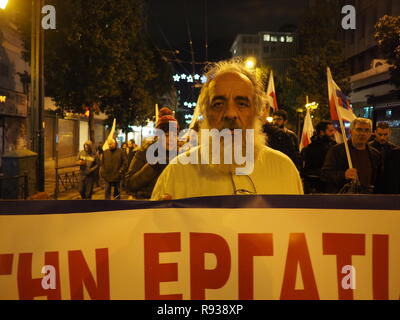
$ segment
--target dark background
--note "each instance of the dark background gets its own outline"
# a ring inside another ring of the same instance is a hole
[[[208,61],[216,61],[230,57],[229,50],[238,33],[251,33],[255,34],[261,31],[278,31],[282,26],[297,24],[308,4],[308,0],[232,0],[228,1],[218,0],[148,0],[149,34],[160,49],[181,51],[177,58],[191,61],[188,28],[189,24],[193,43],[196,61],[206,61],[205,39],[206,35],[206,18],[208,31]]]

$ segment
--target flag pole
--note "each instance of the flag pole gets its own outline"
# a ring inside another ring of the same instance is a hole
[[[353,167],[349,148],[347,138],[346,133],[342,119],[342,114],[341,116],[340,108],[338,108],[338,103],[336,98],[335,101],[335,106],[338,116],[339,120],[339,124],[341,129],[343,140],[345,147],[347,159],[348,161],[349,169],[352,169]],[[333,80],[331,72],[329,67],[327,67],[328,79],[328,89],[329,87],[329,81],[331,81],[332,86],[333,84]],[[329,98],[330,100],[330,95]]]
[[[114,118],[112,127],[108,136],[107,139],[103,145],[102,149],[104,150],[102,151],[107,151],[105,150],[109,149],[109,141],[112,139],[114,139],[114,135],[116,127],[116,119]]]
[[[158,104],[155,104],[155,124],[157,124],[159,117],[159,115]]]

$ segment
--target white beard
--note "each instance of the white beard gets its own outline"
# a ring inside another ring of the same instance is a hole
[[[222,136],[219,140],[220,147],[219,150],[219,162],[217,163],[213,162],[213,154],[214,158],[218,153],[218,145],[214,145],[212,137],[205,139],[201,139],[201,130],[199,134],[200,152],[201,157],[206,157],[208,161],[206,165],[211,169],[220,173],[227,174],[231,173],[233,174],[237,174],[238,169],[246,167],[247,161],[252,161],[256,162],[260,154],[260,151],[266,146],[266,137],[262,130],[262,124],[260,120],[256,119],[252,128],[246,128],[254,130],[254,135],[250,135],[251,137],[249,141],[247,141],[246,133],[246,129],[243,129],[241,137],[241,144],[238,145],[234,143],[231,145],[232,142],[236,142],[236,138],[228,139],[227,144]],[[234,151],[246,159],[244,163],[238,163]],[[211,130],[212,129],[209,125],[206,119],[202,123],[201,129],[205,129]],[[252,152],[251,159],[248,159],[248,153]],[[225,150],[227,150],[227,159],[225,159]],[[207,142],[209,146],[206,154],[207,148]],[[205,150],[202,154],[203,149]]]

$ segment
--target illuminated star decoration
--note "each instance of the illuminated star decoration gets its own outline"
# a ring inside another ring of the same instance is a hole
[[[186,79],[186,75],[184,74],[182,74],[181,77],[182,80]]]
[[[173,77],[175,82],[179,82],[180,80],[180,76],[177,74],[176,73]]]
[[[207,78],[207,77],[203,75],[200,79],[202,81],[200,82],[204,84],[205,82],[206,84]]]
[[[183,104],[185,107],[191,108],[196,106],[196,102],[192,102],[190,103],[185,101]]]
[[[195,80],[199,80],[200,79],[200,75],[196,74],[195,73],[194,78]]]
[[[190,74],[187,78],[187,82],[189,83],[193,83],[193,78]]]

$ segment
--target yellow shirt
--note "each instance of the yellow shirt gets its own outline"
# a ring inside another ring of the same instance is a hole
[[[151,195],[153,200],[159,200],[166,194],[171,195],[173,199],[241,194],[256,194],[275,195],[279,194],[290,195],[298,195],[303,194],[303,189],[301,180],[298,172],[295,166],[289,157],[278,151],[272,149],[268,147],[264,147],[255,161],[253,172],[247,176],[240,176],[233,174],[219,172],[207,165],[203,164],[182,164],[179,160],[185,156],[185,154],[179,155],[176,164],[169,164],[164,170],[160,176]],[[195,147],[190,152],[198,152],[199,147]]]

